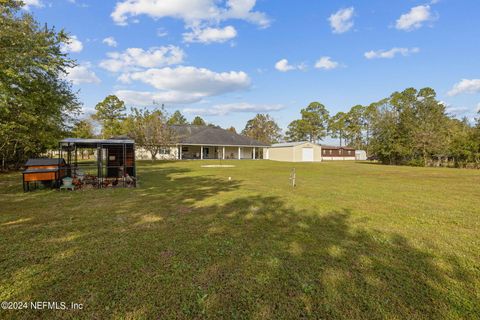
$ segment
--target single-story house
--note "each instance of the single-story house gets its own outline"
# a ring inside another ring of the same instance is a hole
[[[177,143],[169,147],[161,149],[157,158],[167,160],[198,159],[262,159],[264,153],[263,149],[270,146],[266,144],[247,137],[218,127],[208,126],[186,125],[174,125],[172,127],[176,135]],[[141,149],[137,151],[137,156],[141,159],[150,159],[150,153]]]
[[[333,160],[356,160],[355,153],[356,150],[354,148],[333,146],[321,145],[322,151],[322,160],[326,161]]]
[[[318,162],[322,161],[322,155],[321,151],[322,149],[320,145],[309,142],[304,141],[300,142],[296,142],[282,143],[274,144],[268,148],[264,148],[264,158],[269,160],[291,162]]]

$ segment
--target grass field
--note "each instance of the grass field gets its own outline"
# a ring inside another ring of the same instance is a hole
[[[21,192],[21,174],[0,175],[0,301],[56,301],[82,303],[83,311],[0,311],[0,319],[38,318],[139,319],[296,319],[300,318],[349,319],[480,319],[480,171],[468,170],[400,167],[360,163],[289,164],[264,161],[222,161],[237,166],[233,168],[202,168],[201,164],[214,164],[218,162],[187,161],[175,162],[142,163],[139,167],[140,187],[136,189],[114,189],[71,192],[45,191]],[[297,172],[297,188],[290,187],[289,176],[293,166]]]

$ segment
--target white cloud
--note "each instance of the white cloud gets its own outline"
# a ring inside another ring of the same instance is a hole
[[[210,108],[187,108],[183,109],[183,112],[188,114],[203,115],[218,116],[222,116],[227,115],[231,113],[244,112],[251,112],[255,113],[266,112],[278,111],[284,109],[284,106],[279,104],[254,104],[242,102],[243,103],[238,103],[222,104],[216,105]]]
[[[471,109],[464,107],[459,107],[447,106],[446,108],[446,112],[452,114],[459,115],[463,115],[467,114],[471,112]]]
[[[124,82],[133,81],[140,81],[160,90],[167,90],[199,93],[205,96],[219,95],[223,93],[235,91],[248,88],[250,85],[250,79],[245,72],[238,72],[234,71],[218,73],[204,68],[199,68],[188,66],[180,66],[175,68],[168,67],[159,69],[154,68],[144,71],[125,74],[123,78]]]
[[[122,52],[113,52],[107,53],[108,58],[100,62],[100,67],[112,72],[127,72],[137,70],[140,68],[147,68],[160,67],[168,65],[172,65],[182,63],[185,55],[181,48],[174,46],[165,46],[161,47],[151,48],[147,50],[139,48],[129,48]]]
[[[348,31],[352,28],[354,24],[353,20],[354,14],[354,7],[350,7],[348,8],[340,9],[340,10],[330,16],[328,19],[329,22],[333,32],[338,34],[343,33]]]
[[[70,81],[74,84],[76,85],[84,83],[98,83],[102,82],[100,80],[95,73],[95,72],[90,69],[90,64],[87,63],[83,65],[79,65],[69,69],[66,72],[66,79]]]
[[[115,23],[122,25],[127,25],[129,17],[133,17],[141,15],[146,15],[155,19],[159,19],[167,17],[175,18],[183,20],[187,26],[198,26],[205,23],[214,24],[230,19],[238,19],[248,21],[263,27],[269,26],[270,22],[268,18],[264,13],[253,10],[257,0],[229,0],[221,2],[217,0],[124,0],[118,2],[111,16]]]
[[[191,32],[185,33],[184,32],[183,37],[185,42],[196,42],[208,44],[214,42],[222,43],[227,41],[236,37],[237,33],[236,29],[232,26],[228,26],[224,28],[213,28],[209,27],[205,28],[193,28]]]
[[[102,42],[107,45],[111,47],[117,47],[118,44],[114,37],[110,36],[111,37],[104,38]]]
[[[23,9],[28,10],[30,10],[31,7],[44,7],[44,4],[39,0],[23,0],[24,4]]]
[[[454,85],[454,86],[447,94],[450,96],[454,96],[465,93],[480,93],[480,79],[462,79],[461,81]]]
[[[319,69],[323,69],[328,70],[334,69],[340,66],[340,64],[339,63],[332,60],[331,59],[331,58],[327,56],[323,56],[325,57],[321,57],[317,62],[316,61],[315,68]]]
[[[421,50],[418,48],[393,48],[389,50],[385,50],[371,51],[367,52],[363,55],[368,59],[376,59],[380,58],[387,59],[391,59],[395,57],[395,56],[399,54],[403,56],[408,56],[415,53],[417,53]]]
[[[432,14],[430,5],[421,5],[412,8],[408,13],[401,15],[399,19],[396,22],[396,27],[398,30],[411,31],[422,27],[424,23],[430,21],[432,21],[436,18]]]
[[[69,37],[68,43],[66,43],[62,44],[62,51],[68,53],[77,53],[82,51],[83,49],[83,43],[79,40],[78,40],[77,36],[74,35]]]
[[[198,102],[204,97],[202,95],[198,95],[175,91],[161,92],[135,91],[131,90],[119,90],[114,93],[128,105],[139,106],[150,106],[154,104],[184,104]]]
[[[204,98],[247,89],[250,85],[251,81],[247,73],[234,71],[218,73],[204,68],[199,68],[188,66],[180,66],[175,68],[166,67],[161,69],[154,68],[139,72],[135,72],[122,74],[119,78],[120,82],[129,83],[133,81],[138,81],[149,85],[160,91],[157,92],[142,92],[127,90],[119,91],[123,98],[128,103],[140,105],[148,105],[155,101],[162,103],[188,103],[199,102]]]
[[[284,72],[286,72],[294,70],[305,70],[307,67],[307,65],[303,63],[295,65],[290,65],[288,60],[286,59],[281,59],[275,64],[275,68],[279,71]]]

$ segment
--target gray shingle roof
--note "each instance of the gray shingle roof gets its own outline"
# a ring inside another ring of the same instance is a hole
[[[183,125],[174,125],[172,127],[176,133],[180,144],[204,145],[235,146],[246,146],[265,147],[269,145],[239,134],[231,132],[222,128],[207,126]]]

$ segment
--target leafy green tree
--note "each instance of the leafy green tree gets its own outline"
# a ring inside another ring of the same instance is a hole
[[[94,133],[94,128],[92,124],[88,119],[84,119],[76,122],[72,130],[72,135],[77,138],[82,138],[86,139],[93,138],[95,134]]]
[[[185,125],[189,123],[182,113],[178,110],[173,113],[173,114],[168,120],[168,124],[171,125]]]
[[[93,119],[99,122],[102,126],[102,131],[101,133],[103,138],[108,138],[120,135],[124,133],[123,131],[122,122],[125,118],[126,114],[125,115],[126,108],[125,103],[116,96],[114,95],[108,95],[102,102],[98,103],[95,107],[96,112],[93,116]]]
[[[271,116],[267,114],[257,114],[254,118],[248,121],[242,133],[244,135],[251,138],[264,143],[268,144],[272,144],[278,142],[282,137],[281,129]]]
[[[134,108],[126,120],[128,135],[134,139],[139,146],[150,152],[152,161],[154,161],[162,148],[169,148],[176,143],[177,138],[175,132],[169,124],[165,112],[161,110],[148,111],[147,109],[138,109]]]
[[[424,88],[420,90],[409,88],[401,92],[394,92],[389,99],[383,101],[376,112],[372,127],[371,150],[384,162],[392,164],[409,164],[426,166],[435,159],[439,159],[448,153],[450,137],[447,129],[451,122],[446,114],[444,105],[437,100],[435,91],[430,88]]]
[[[429,160],[434,156],[438,156],[442,154],[446,151],[447,145],[446,141],[447,133],[446,131],[448,122],[448,118],[445,113],[445,107],[443,104],[436,100],[436,94],[434,90],[430,88],[423,88],[418,92],[414,110],[414,125],[412,128],[412,139],[414,142],[413,147],[416,154],[421,154],[424,166],[426,166]]]
[[[286,134],[288,141],[302,141],[307,140],[316,144],[326,136],[329,123],[329,113],[325,106],[317,102],[312,102],[305,108],[301,110],[301,119],[292,121],[289,125]]]
[[[205,126],[206,124],[206,123],[200,116],[196,116],[192,122],[192,125]]]
[[[348,145],[356,149],[364,149],[364,138],[363,134],[365,126],[365,121],[364,117],[365,111],[365,107],[361,105],[356,105],[350,109],[346,116],[346,123],[345,121],[346,129],[346,139],[348,139]]]
[[[309,141],[316,143],[323,139],[326,135],[328,126],[329,113],[325,106],[317,102],[311,102],[307,108],[301,110],[302,119],[303,123],[303,129],[309,138]]]
[[[347,114],[343,112],[338,112],[338,113],[333,116],[334,117],[329,118],[329,121],[328,130],[332,138],[339,138],[339,142],[340,146],[342,146],[342,142],[345,137],[347,117]]]
[[[286,137],[287,141],[292,142],[301,141],[305,141],[309,139],[305,127],[305,122],[303,119],[299,119],[291,122],[288,126],[286,133]]]
[[[228,128],[225,130],[232,132],[233,133],[237,133],[236,129],[234,129],[236,128],[232,126]]]
[[[3,0],[0,7],[0,143],[1,170],[5,170],[9,167],[20,167],[28,157],[35,156],[57,146],[58,140],[65,135],[73,118],[79,111],[80,104],[69,82],[65,80],[65,70],[76,65],[61,50],[61,45],[69,40],[65,31],[60,31],[40,25],[31,15],[20,10],[23,3],[17,1]]]
[[[450,157],[455,167],[462,167],[466,165],[470,162],[475,162],[476,151],[478,150],[478,143],[474,137],[474,132],[475,128],[471,127],[468,119],[464,118],[463,120],[453,119],[449,119],[447,127],[448,131],[448,142],[449,140],[448,150],[446,153],[446,157]]]

